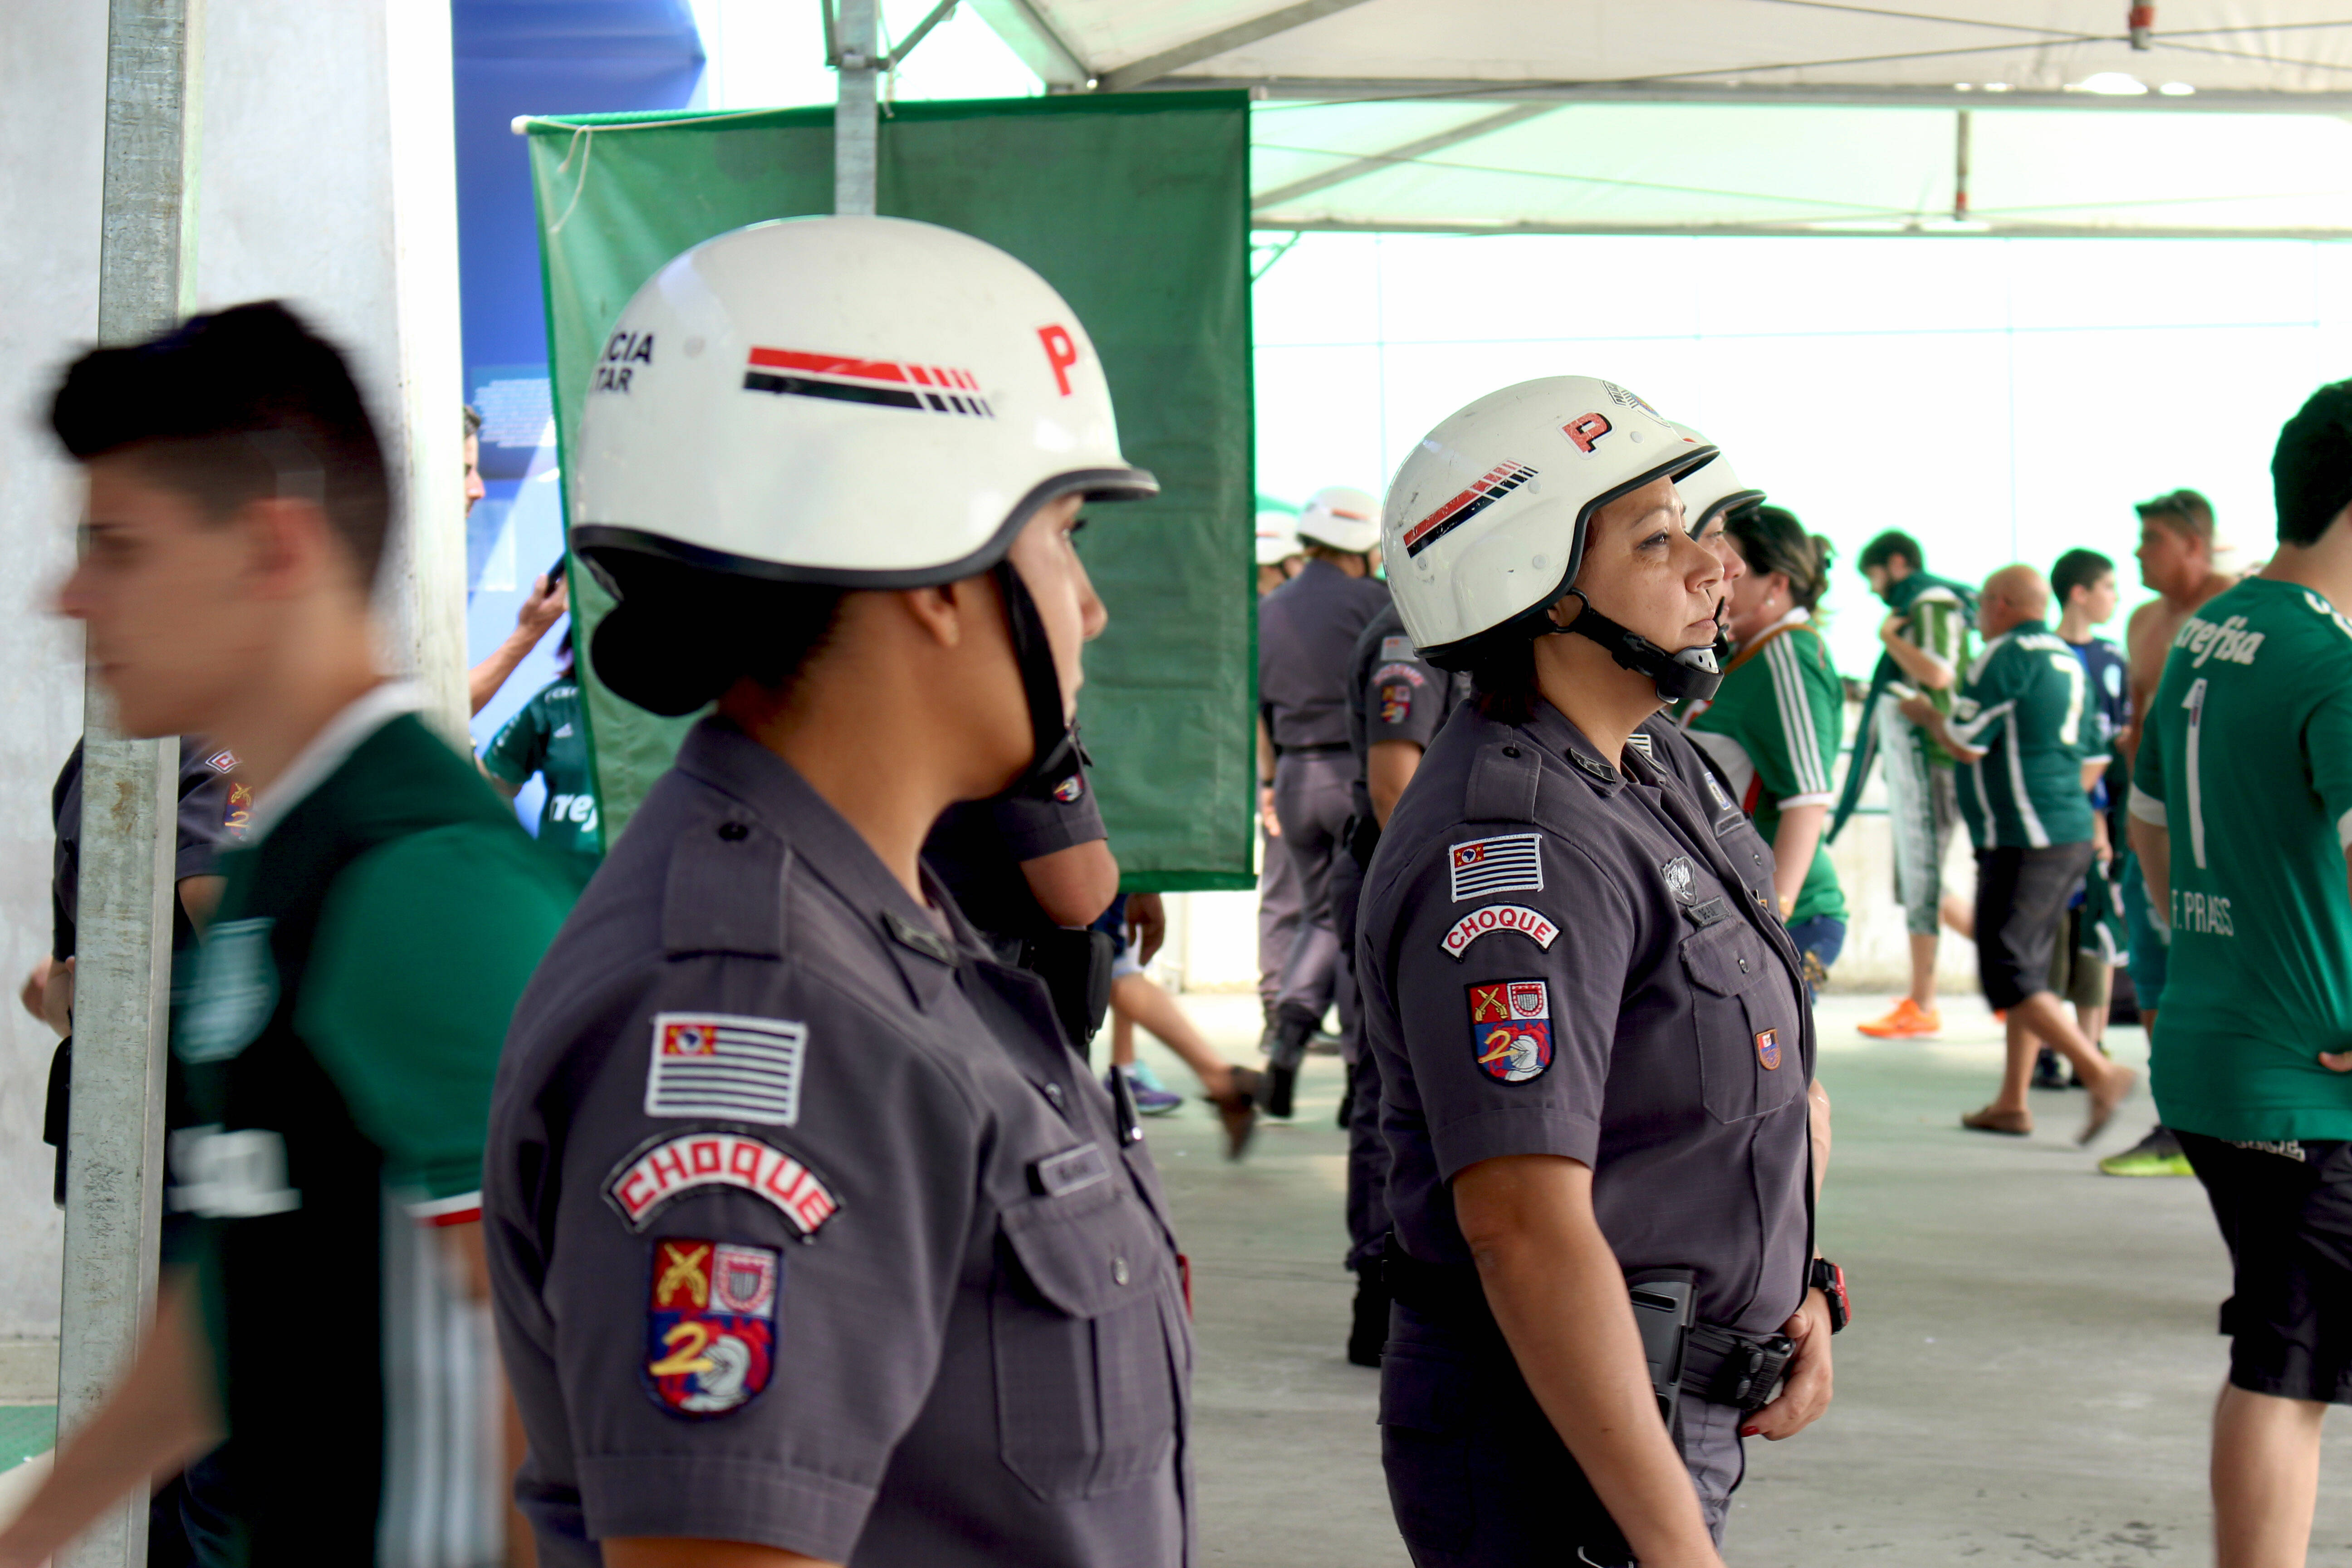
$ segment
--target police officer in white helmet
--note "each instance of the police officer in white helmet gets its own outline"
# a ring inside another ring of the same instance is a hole
[[[1261,1104],[1274,1117],[1288,1117],[1299,1064],[1335,996],[1339,948],[1330,904],[1329,874],[1351,811],[1352,757],[1347,715],[1352,652],[1362,629],[1390,604],[1387,587],[1377,577],[1381,532],[1379,503],[1360,490],[1335,485],[1315,492],[1296,524],[1307,560],[1296,577],[1264,596],[1259,603],[1259,678],[1262,803],[1271,806],[1300,889],[1301,913],[1274,993],[1263,1042],[1269,1062],[1261,1080]]]
[[[1397,606],[1423,658],[1473,673],[1475,694],[1432,742],[1388,823],[1365,879],[1358,953],[1365,1038],[1381,1075],[1392,1232],[1384,1273],[1396,1301],[1382,1360],[1383,1457],[1400,1528],[1418,1563],[1481,1568],[1569,1563],[1713,1568],[1744,1436],[1790,1436],[1826,1407],[1836,1276],[1810,1248],[1815,1162],[1807,1108],[1814,1042],[1797,955],[1770,903],[1770,854],[1659,710],[1709,695],[1717,682],[1721,564],[1687,530],[1674,481],[1713,456],[1621,385],[1559,376],[1492,393],[1443,421],[1408,457],[1390,489],[1382,532]]]
[[[1072,543],[1082,503],[1153,494],[1156,482],[1121,457],[1100,363],[1069,307],[1026,266],[965,235],[903,220],[830,216],[759,225],[705,242],[667,265],[623,311],[585,410],[572,474],[572,548],[618,600],[587,648],[594,672],[619,695],[662,714],[715,703],[621,835],[519,1007],[498,1087],[485,1185],[501,1341],[531,1450],[518,1489],[547,1565],[1178,1565],[1189,1559],[1192,1511],[1185,1446],[1191,1342],[1165,1205],[1138,1134],[1062,1031],[1041,983],[993,961],[917,857],[946,805],[1068,777],[1081,645],[1105,618]]]

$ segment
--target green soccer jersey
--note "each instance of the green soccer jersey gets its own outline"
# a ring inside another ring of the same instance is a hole
[[[1958,798],[1974,842],[1979,848],[2036,847],[2090,841],[2094,836],[2093,813],[2081,779],[2090,737],[2087,678],[2074,648],[2036,620],[2024,622],[1985,645],[1954,700],[1949,729],[1959,742],[1986,754],[1958,768]]]
[[[2165,1125],[2234,1141],[2352,1140],[2352,1077],[2326,1070],[2317,1054],[2352,1049],[2352,897],[2347,897],[2346,844],[2352,839],[2352,625],[2322,597],[2294,584],[2255,578],[2204,604],[2177,634],[2145,723],[2131,788],[2131,815],[2167,830],[2169,841],[2169,970],[2151,1053],[2154,1093]]]
[[[1965,664],[1971,626],[1969,608],[1957,590],[1916,573],[1895,590],[1911,587],[1916,591],[1900,604],[1908,624],[1901,636],[1958,678]],[[1932,736],[1923,731],[1918,740],[1931,764],[1949,767],[1954,760]],[[1954,688],[1929,688],[1921,691],[1939,710],[1948,715],[1953,708]],[[1916,683],[1897,667],[1895,678],[1907,685]],[[1892,664],[1891,656],[1882,656],[1882,663]]]
[[[530,840],[467,761],[408,712],[414,696],[387,685],[348,708],[257,803],[249,841],[222,857],[225,889],[172,1037],[201,1123],[173,1134],[171,1205],[203,1218],[199,1275],[236,1468],[240,1564],[404,1562],[464,1508],[472,1452],[436,1436],[448,1411],[478,1395],[480,1372],[466,1363],[428,1227],[477,1219],[489,1100],[508,1019],[535,965],[569,909],[573,885]]]
[[[1842,742],[1843,689],[1825,643],[1801,610],[1757,638],[1733,660],[1713,701],[1689,722],[1692,737],[1726,771],[1759,835],[1769,844],[1777,834],[1784,809],[1832,803],[1829,771]],[[1844,919],[1848,910],[1824,840],[1817,846],[1789,923],[1823,916]]]
[[[540,845],[579,858],[590,871],[602,858],[603,847],[596,798],[591,784],[588,752],[578,686],[572,679],[563,677],[542,688],[503,726],[483,753],[484,765],[494,777],[518,788],[536,773],[544,774],[547,795],[541,810],[538,835]]]

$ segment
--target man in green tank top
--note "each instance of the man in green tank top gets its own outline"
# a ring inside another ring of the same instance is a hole
[[[2303,1562],[2309,1541],[2326,1406],[2352,1396],[2352,889],[2347,886],[2352,820],[2352,382],[2323,387],[2284,428],[2273,461],[2280,548],[2264,571],[2200,605],[2175,634],[2143,726],[2130,791],[2131,836],[2154,906],[2169,923],[2168,973],[2150,1052],[2158,1108],[2204,1186],[2231,1255],[2234,1289],[2221,1316],[2232,1342],[2229,1375],[2215,1414],[2211,1474],[2221,1568]]]
[[[274,302],[200,317],[145,345],[95,351],[72,366],[55,399],[52,426],[89,481],[82,560],[60,593],[131,735],[201,732],[235,752],[255,797],[244,843],[222,857],[226,886],[172,1034],[196,1123],[172,1129],[168,1205],[195,1217],[185,1256],[169,1258],[155,1328],[110,1401],[65,1444],[47,1484],[0,1538],[0,1564],[45,1560],[116,1497],[172,1473],[225,1436],[236,1563],[474,1565],[501,1557],[503,1466],[488,1452],[502,1391],[494,1353],[462,1283],[485,1295],[478,1191],[489,1094],[513,1004],[570,905],[571,881],[536,848],[465,756],[421,721],[422,694],[380,669],[370,596],[391,514],[382,449],[341,356]]]

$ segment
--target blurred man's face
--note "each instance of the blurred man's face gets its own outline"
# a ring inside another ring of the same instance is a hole
[[[479,438],[478,435],[468,435],[464,440],[464,492],[467,514],[470,514],[475,504],[486,495],[486,488],[479,470]]]
[[[1892,576],[1886,566],[1879,564],[1863,566],[1862,572],[1873,593],[1884,599],[1892,583]]]
[[[255,535],[235,519],[215,519],[192,497],[147,479],[133,458],[118,455],[99,458],[86,466],[89,488],[80,560],[58,594],[58,608],[86,626],[88,661],[118,704],[117,726],[129,736],[155,737],[208,731],[239,689],[266,640],[254,590]]]
[[[2210,550],[2191,534],[2154,517],[2142,521],[2141,540],[2135,552],[2139,563],[2144,584],[2160,594],[2185,595],[2194,590],[2210,568]]]

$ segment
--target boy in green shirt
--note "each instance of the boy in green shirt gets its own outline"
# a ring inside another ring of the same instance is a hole
[[[445,1282],[466,1279],[486,1297],[478,1188],[491,1084],[514,1003],[568,909],[572,889],[461,754],[419,721],[416,689],[384,679],[369,602],[392,509],[382,449],[341,355],[271,302],[200,317],[147,344],[91,352],[69,370],[52,409],[53,428],[89,479],[83,557],[59,595],[132,736],[201,732],[234,752],[255,797],[244,843],[222,858],[226,884],[171,1040],[200,1124],[173,1130],[170,1206],[197,1218],[190,1256],[168,1268],[153,1330],[110,1400],[66,1442],[48,1481],[0,1538],[0,1564],[46,1560],[116,1497],[173,1473],[223,1437],[237,1564],[474,1564],[500,1557],[498,1467],[479,1451],[502,1388],[478,1321]]]
[[[2230,1374],[2215,1413],[2212,1471],[2218,1563],[2226,1568],[2304,1561],[2313,1514],[2326,1406],[2352,1401],[2352,899],[2346,855],[2352,839],[2352,382],[2323,387],[2284,428],[2272,462],[2280,548],[2263,573],[2204,602],[2176,633],[2143,728],[2130,793],[2131,835],[2154,905],[2169,915],[2168,973],[2150,1058],[2158,1109],[2205,1188],[2232,1256],[2234,1289],[2221,1319],[2232,1341]]]

